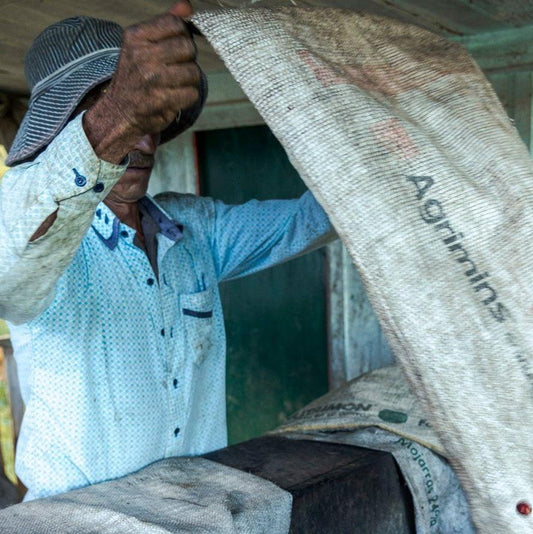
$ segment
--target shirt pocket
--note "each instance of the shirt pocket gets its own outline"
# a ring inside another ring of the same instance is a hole
[[[192,358],[193,362],[197,365],[201,365],[202,363],[212,350],[214,346],[213,315],[214,293],[212,287],[197,293],[179,295],[179,305],[184,327],[186,348],[189,352],[188,356]]]

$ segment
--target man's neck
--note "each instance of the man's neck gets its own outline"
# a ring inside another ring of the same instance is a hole
[[[121,222],[136,230],[137,237],[144,246],[144,235],[142,229],[141,219],[138,202],[127,203],[125,202],[115,202],[111,199],[106,198],[104,202]]]

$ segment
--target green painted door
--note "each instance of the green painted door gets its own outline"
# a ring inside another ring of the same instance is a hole
[[[220,286],[226,321],[228,352],[227,387],[228,422],[230,443],[235,443],[259,435],[283,422],[288,415],[327,391],[327,344],[325,290],[325,252],[321,250],[266,271],[238,280],[225,283]],[[289,162],[280,145],[267,127],[259,126],[197,133],[197,140],[202,194],[223,200],[227,203],[240,203],[249,199],[294,198],[305,192],[305,186]]]

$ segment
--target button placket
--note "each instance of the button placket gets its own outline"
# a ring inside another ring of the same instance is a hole
[[[180,335],[179,306],[177,300],[177,293],[166,270],[168,259],[163,253],[165,248],[166,240],[159,240],[158,245],[163,244],[158,253],[159,259],[159,297],[161,301],[162,321],[158,338],[166,344],[167,382],[168,386],[166,392],[168,401],[167,416],[168,427],[167,455],[176,455],[180,453],[183,442],[183,425],[187,417],[187,404],[186,400],[187,388],[180,369],[180,364],[178,354],[184,353],[180,344],[184,336]]]
[[[178,455],[182,441],[182,425],[184,414],[179,408],[180,393],[178,378],[172,378],[170,382],[172,384],[170,388],[167,388],[168,400],[168,410],[167,414],[168,434],[166,450],[167,455]]]
[[[138,282],[146,303],[152,323],[151,327],[154,334],[153,339],[157,346],[159,354],[165,355],[165,361],[160,363],[164,366],[166,374],[168,371],[168,367],[166,353],[167,349],[166,344],[165,337],[162,333],[165,324],[163,315],[161,311],[160,292],[160,288],[154,275],[146,254],[135,246],[124,248],[125,255],[135,255],[135,261],[130,262],[133,269],[134,275]],[[122,229],[122,232],[128,232],[128,237],[123,237],[130,243],[134,242],[131,230]]]

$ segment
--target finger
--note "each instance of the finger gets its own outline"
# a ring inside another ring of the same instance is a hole
[[[170,65],[178,63],[189,62],[194,60],[196,56],[196,46],[190,38],[183,36],[179,37],[174,37],[149,46],[145,51],[149,55],[150,59],[156,59],[159,65]]]
[[[158,82],[161,87],[176,88],[190,86],[198,88],[201,76],[199,67],[194,63],[190,62],[166,67],[159,75]]]
[[[173,107],[177,110],[183,110],[191,107],[199,100],[200,96],[199,92],[197,87],[189,86],[185,86],[187,87],[182,87],[175,90],[172,95]]]
[[[150,21],[132,26],[126,29],[125,36],[131,37],[135,40],[142,41],[156,42],[181,35],[189,36],[189,32],[184,22],[179,18],[169,14],[164,14],[156,17]]]
[[[198,89],[191,86],[174,88],[173,90],[158,91],[154,92],[149,110],[143,108],[143,113],[153,118],[163,116],[169,117],[169,120],[178,115],[180,111],[191,107],[197,102],[200,97]]]
[[[168,13],[182,18],[186,18],[192,16],[193,12],[192,6],[188,0],[182,0],[177,3],[168,10]]]

